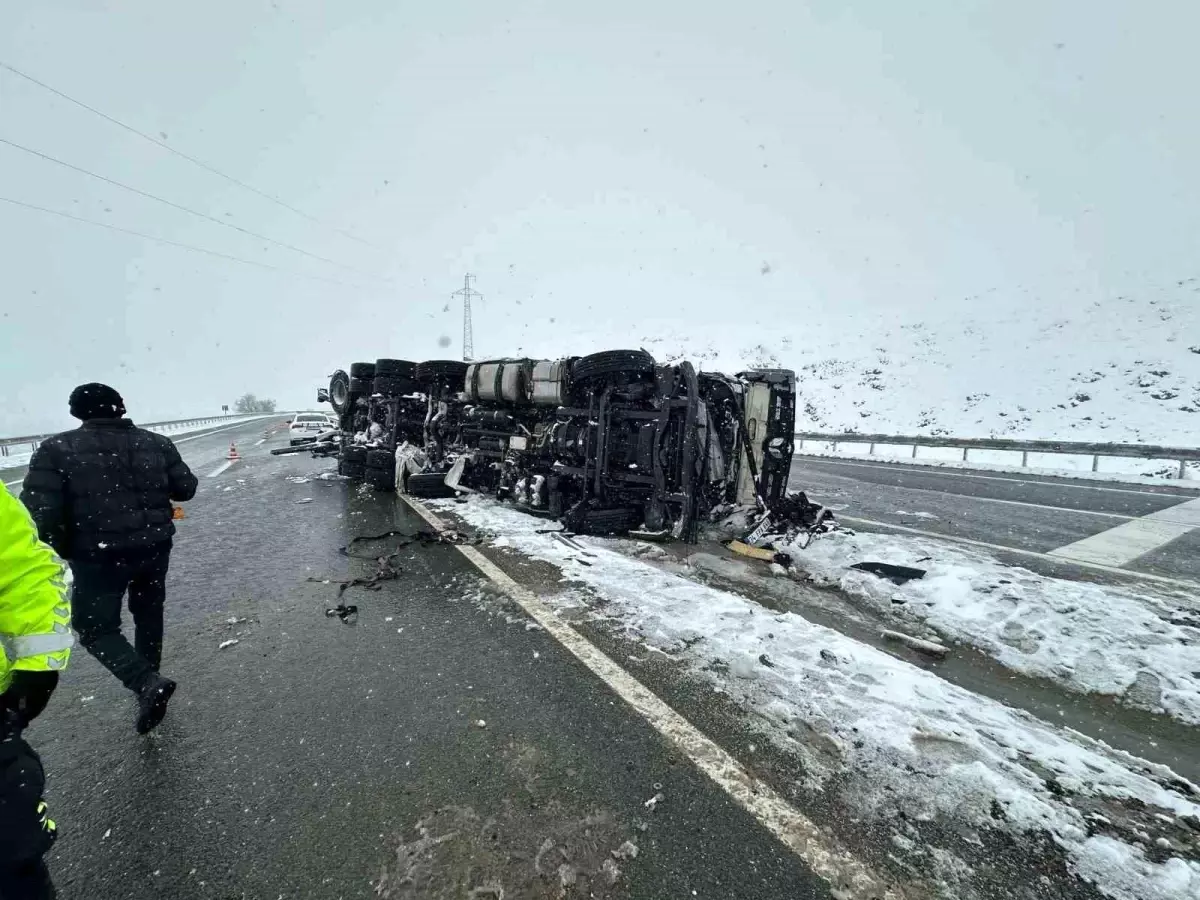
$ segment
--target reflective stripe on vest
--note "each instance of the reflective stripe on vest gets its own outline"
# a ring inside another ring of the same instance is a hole
[[[56,623],[54,632],[24,635],[0,634],[0,645],[11,662],[30,657],[54,653],[71,649],[75,643],[75,638],[69,627]]]

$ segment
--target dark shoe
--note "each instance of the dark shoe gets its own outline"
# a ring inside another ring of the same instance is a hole
[[[146,734],[157,726],[165,716],[168,703],[176,688],[175,682],[162,676],[155,672],[151,676],[146,685],[138,694],[139,711],[136,727],[138,734]]]

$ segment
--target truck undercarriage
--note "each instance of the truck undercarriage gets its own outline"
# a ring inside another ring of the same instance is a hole
[[[643,350],[616,350],[560,360],[502,359],[475,362],[380,360],[336,371],[317,399],[332,403],[341,428],[308,448],[320,455],[338,455],[340,474],[386,489],[398,488],[415,496],[451,496],[457,491],[481,492],[511,502],[532,513],[555,519],[574,532],[603,534],[631,532],[695,541],[699,525],[739,505],[765,512],[785,508],[810,529],[829,515],[788,490],[795,416],[795,376],[791,370],[759,369],[728,375],[696,371],[691,363],[661,364]]]

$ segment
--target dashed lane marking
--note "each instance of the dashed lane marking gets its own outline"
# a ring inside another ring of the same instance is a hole
[[[850,898],[884,897],[899,900],[905,896],[900,887],[888,884],[845,849],[833,843],[830,836],[767,785],[757,780],[734,758],[555,614],[552,608],[527,589],[517,583],[474,547],[458,544],[454,547],[487,578],[500,587],[535,621],[588,668],[656,730],[689,758],[692,763],[836,890],[835,896]],[[402,494],[401,499],[439,533],[451,528],[417,500]]]
[[[237,460],[227,460],[207,476],[213,478],[218,476],[230,468]]]
[[[1042,559],[1060,565],[1065,564],[1118,575],[1128,578],[1149,581],[1187,590],[1194,596],[1200,592],[1200,583],[1121,568],[1115,566],[1055,556],[1046,553],[997,544],[879,521],[842,515],[838,519],[848,524],[855,524],[905,533],[1023,556]],[[1200,612],[1200,601],[1174,596],[1172,602]]]

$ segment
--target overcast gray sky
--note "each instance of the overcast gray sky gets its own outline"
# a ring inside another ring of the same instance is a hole
[[[332,368],[383,355],[418,359],[460,354],[461,310],[448,299],[469,268],[487,298],[476,312],[476,355],[587,353],[598,335],[636,338],[652,328],[729,321],[801,344],[839,322],[882,315],[952,315],[989,289],[989,304],[1133,291],[1145,280],[1194,273],[1200,208],[1200,122],[1195,108],[1197,4],[1182,2],[838,2],[673,0],[602,3],[211,0],[207,3],[6,0],[0,30],[0,60],[316,217],[319,225],[225,182],[0,68],[0,136],[350,267],[336,267],[160,205],[0,144],[0,196],[346,284],[338,285],[218,259],[0,203],[0,370],[5,386],[0,435],[70,427],[65,397],[79,381],[104,380],[121,390],[137,420],[211,413],[246,390],[304,407]]]

